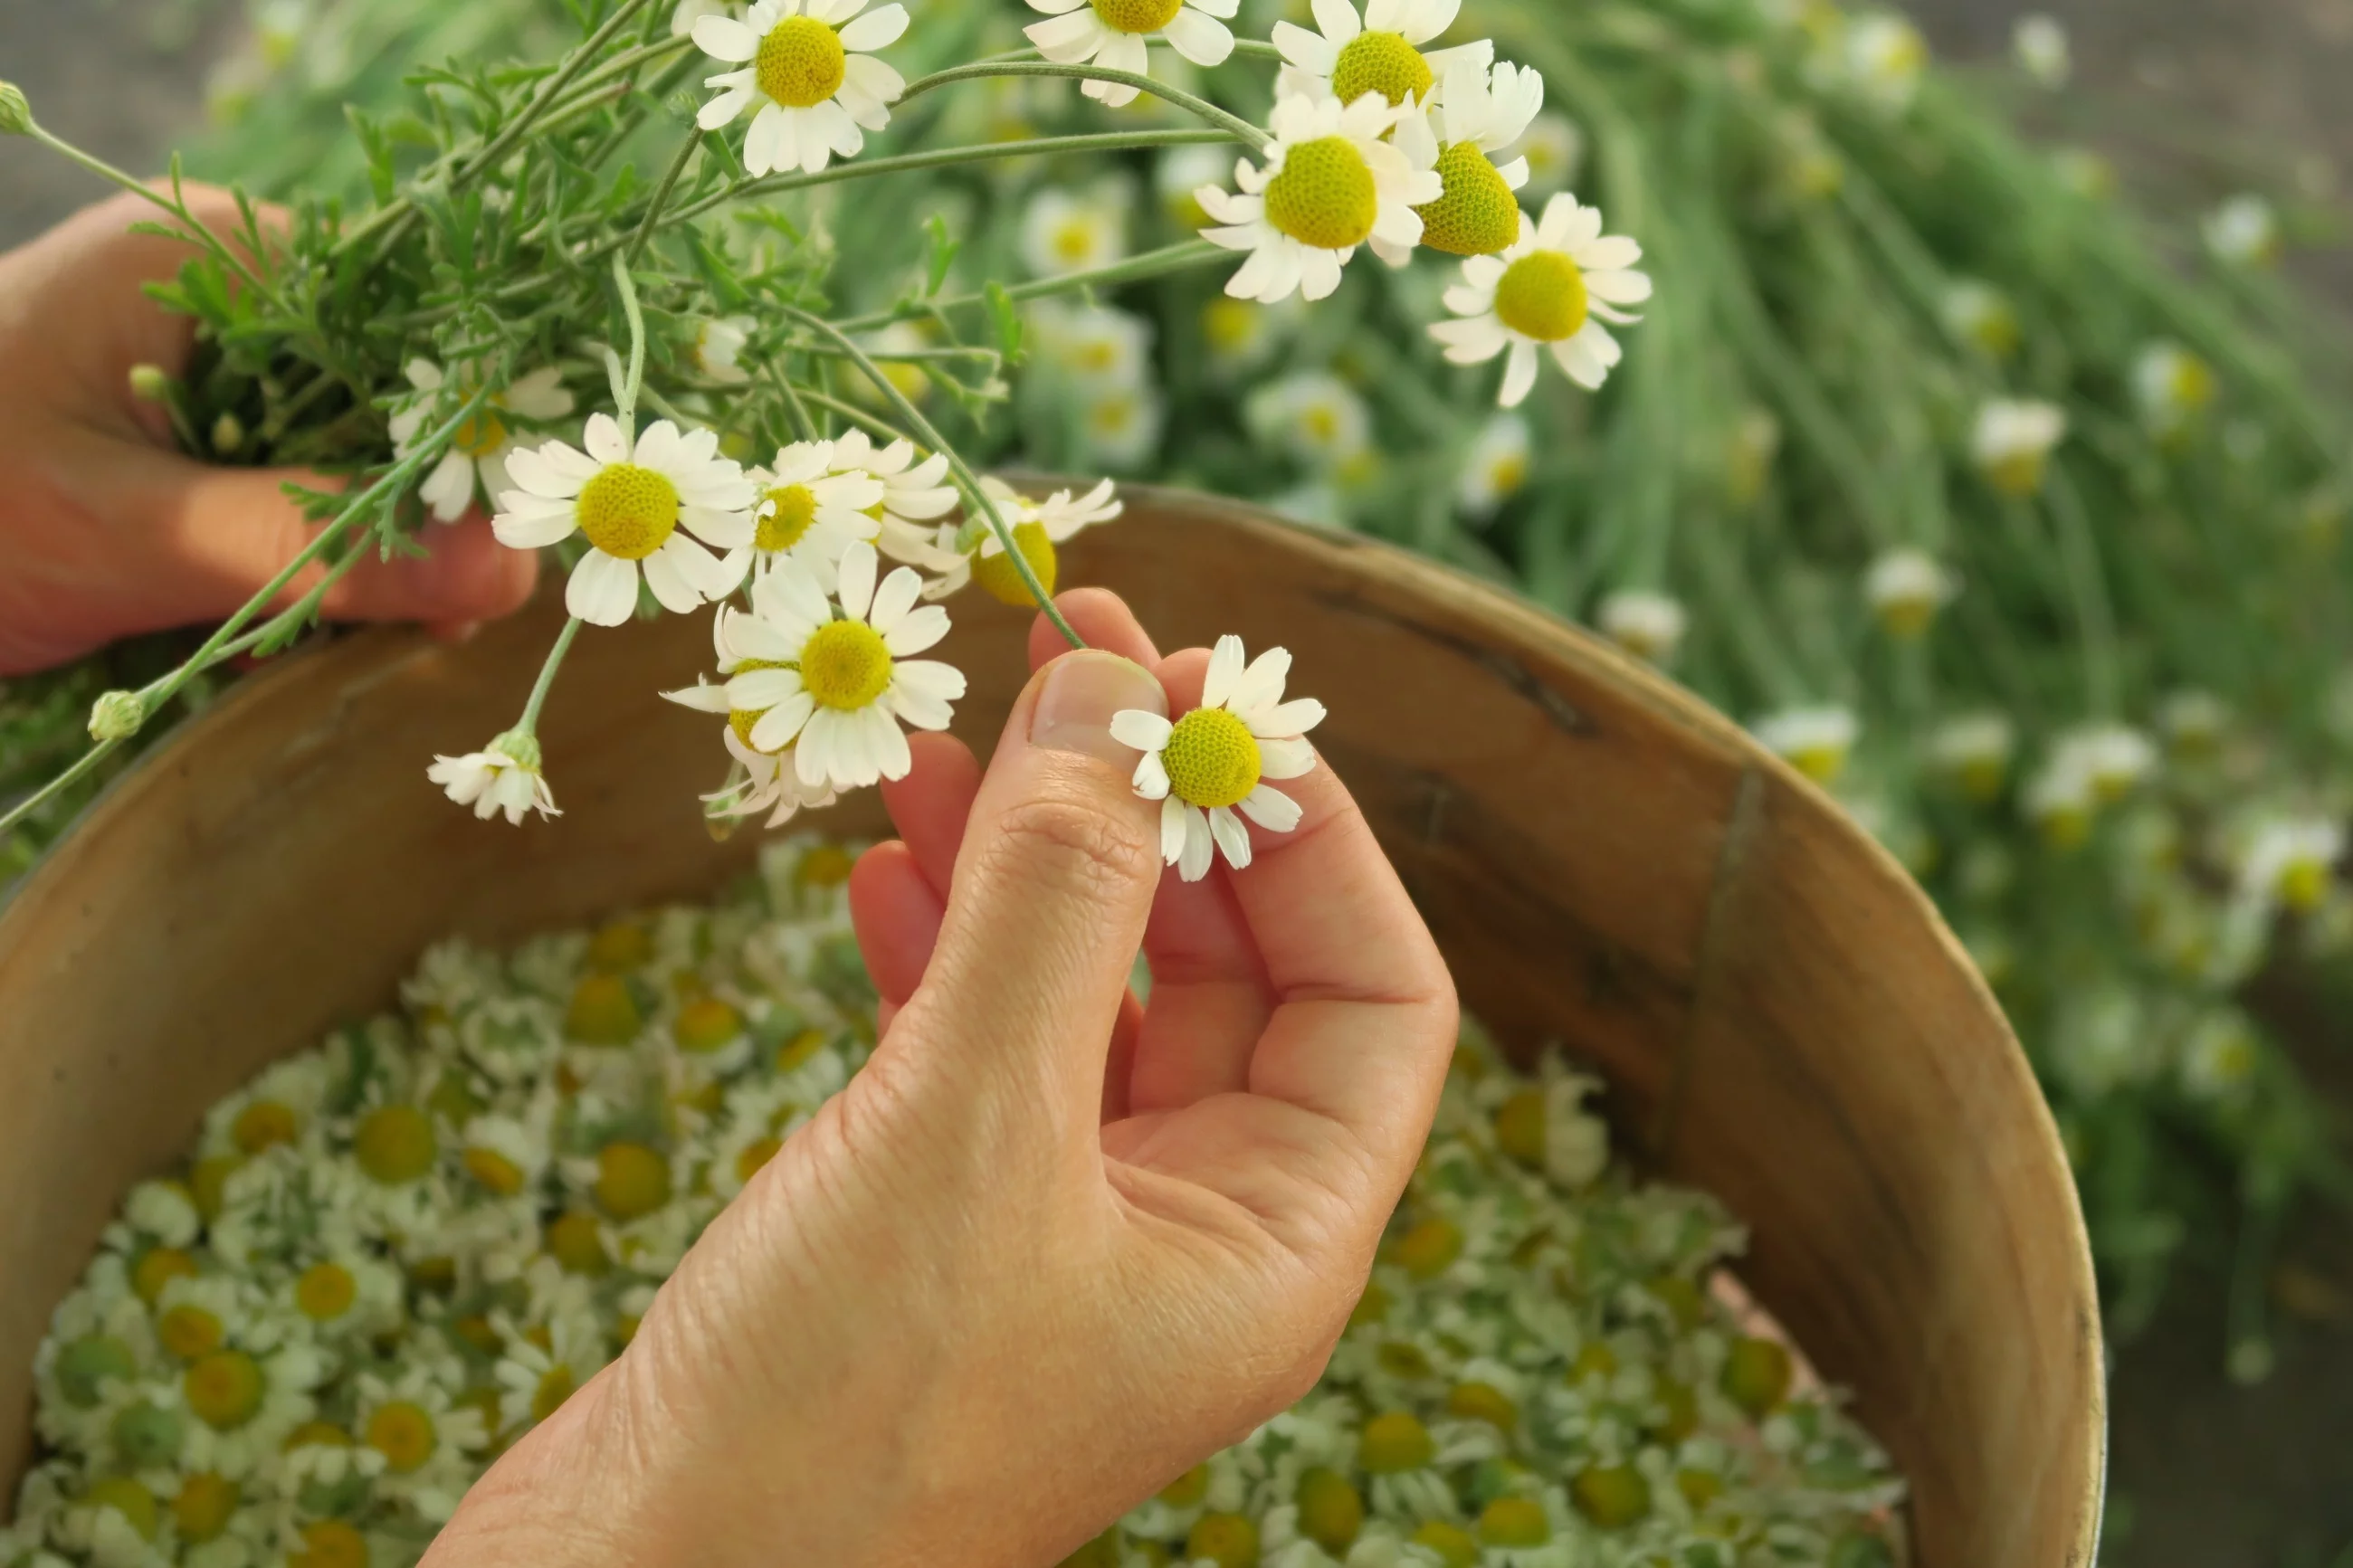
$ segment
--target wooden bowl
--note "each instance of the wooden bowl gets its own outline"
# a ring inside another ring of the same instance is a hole
[[[1127,519],[1069,548],[1063,577],[1123,592],[1165,648],[1207,643],[1224,631],[1294,651],[1297,687],[1331,705],[1317,742],[1362,802],[1447,952],[1467,1007],[1517,1050],[1563,1038],[1609,1075],[1613,1118],[1655,1170],[1719,1194],[1754,1231],[1742,1276],[1909,1476],[1915,1560],[1925,1568],[2084,1568],[2094,1557],[2104,1457],[2103,1354],[2092,1269],[2068,1166],[2026,1063],[1987,990],[1920,890],[1837,806],[1726,721],[1671,684],[1517,600],[1398,552],[1180,493],[1134,491]],[[705,893],[755,848],[756,832],[713,843],[693,803],[723,770],[712,720],[657,700],[707,667],[710,634],[700,616],[582,635],[542,724],[548,771],[565,815],[520,828],[472,820],[424,780],[432,753],[470,751],[513,721],[562,611],[546,600],[460,647],[385,630],[332,642],[244,683],[114,788],[0,911],[0,1473],[10,1498],[29,1447],[29,1365],[50,1309],[73,1284],[123,1192],[191,1144],[204,1110],[269,1061],[388,1001],[423,945],[453,931],[499,944],[626,906]],[[946,654],[972,677],[955,730],[985,750],[1024,680],[1027,616],[964,595]],[[883,828],[871,791],[828,815],[848,834]]]

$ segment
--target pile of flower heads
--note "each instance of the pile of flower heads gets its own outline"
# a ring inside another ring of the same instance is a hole
[[[414,1563],[491,1460],[626,1347],[655,1291],[711,1219],[867,1057],[875,1006],[847,914],[845,849],[803,837],[768,847],[756,875],[724,900],[531,941],[505,960],[458,942],[430,950],[389,1014],[273,1066],[208,1111],[192,1160],[174,1177],[136,1187],[37,1353],[37,1461],[0,1537],[0,1565],[378,1568]],[[1531,1081],[1472,1037],[1461,1049],[1436,1132],[1350,1330],[1313,1395],[1144,1505],[1078,1556],[1080,1563],[1535,1568],[1590,1564],[1893,1563],[1900,1484],[1873,1444],[1710,1284],[1742,1233],[1707,1196],[1634,1183],[1609,1165],[1606,1131],[1581,1105],[1594,1083],[1551,1062]]]

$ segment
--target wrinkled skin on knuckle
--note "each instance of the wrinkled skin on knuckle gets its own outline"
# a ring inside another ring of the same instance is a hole
[[[980,869],[996,885],[1024,890],[1032,897],[1072,901],[1111,910],[1124,903],[1137,888],[1154,879],[1158,858],[1137,812],[1128,811],[1074,789],[1057,789],[1018,804],[1005,812],[981,850]]]

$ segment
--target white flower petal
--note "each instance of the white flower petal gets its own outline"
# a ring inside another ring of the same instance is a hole
[[[878,553],[871,544],[860,541],[846,550],[839,564],[837,596],[845,615],[850,618],[863,620],[867,617],[874,597],[879,563]]]
[[[1132,784],[1136,795],[1149,800],[1166,800],[1172,786],[1160,752],[1148,750],[1143,752],[1132,775]]]
[[[1226,707],[1244,669],[1244,647],[1240,637],[1229,634],[1219,637],[1214,647],[1206,676],[1200,705],[1205,708]]]
[[[1240,805],[1239,809],[1255,824],[1271,832],[1289,832],[1296,827],[1303,816],[1303,809],[1294,799],[1261,783]]]
[[[712,58],[731,63],[754,61],[758,52],[762,37],[743,23],[720,16],[705,16],[695,23],[691,34],[695,46]]]
[[[936,605],[926,605],[907,612],[884,637],[885,647],[895,658],[903,658],[923,652],[935,646],[949,632],[950,621],[946,609]],[[917,591],[921,586],[921,578],[917,577]]]
[[[1123,710],[1114,713],[1109,728],[1112,737],[1122,744],[1147,752],[1156,752],[1166,745],[1174,730],[1173,723],[1166,717],[1144,710]]]
[[[637,607],[638,574],[637,563],[622,560],[592,549],[580,558],[566,585],[566,608],[571,615],[589,624],[606,626],[620,626],[628,620]]]

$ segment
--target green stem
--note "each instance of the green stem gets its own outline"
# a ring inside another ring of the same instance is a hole
[[[2055,469],[2049,474],[2045,488],[2050,511],[2055,524],[2065,577],[2083,639],[2088,699],[2094,716],[2115,718],[2121,697],[2114,614],[2090,524],[2080,498],[2063,471]]]
[[[815,389],[802,388],[798,395],[808,404],[817,405],[850,421],[888,443],[902,439],[913,441],[916,438],[877,416],[831,394]]]
[[[803,310],[786,307],[786,313],[808,328],[834,340],[910,428],[919,442],[945,458],[969,504],[977,510],[996,537],[1039,609],[1073,648],[1082,648],[1087,646],[1060,613],[1015,540],[1012,531],[961,454],[953,448],[915,406],[841,329]]]
[[[1234,253],[1206,240],[1195,239],[1160,247],[1105,267],[1019,284],[1002,290],[1005,297],[1017,302],[1095,288],[1117,286],[1233,257]],[[989,297],[984,293],[923,301],[848,320],[839,324],[848,331],[873,331],[900,321],[985,304]]]
[[[813,442],[818,438],[817,427],[801,395],[777,361],[771,360],[765,367],[768,376],[777,389],[797,438],[802,441]]]
[[[632,265],[643,254],[653,235],[659,219],[675,185],[702,142],[702,133],[698,128],[687,135],[652,195],[646,212],[624,254],[624,260]]]
[[[1228,132],[1232,138],[1262,152],[1273,140],[1268,132],[1202,99],[1142,74],[1104,68],[1088,65],[1068,65],[1041,60],[969,64],[935,72],[911,82],[897,101],[902,104],[936,89],[962,81],[997,78],[1043,77],[1093,80],[1131,87],[1156,97]]]
[[[515,728],[534,735],[537,721],[556,674],[583,623],[577,616],[568,618],[554,643]]]
[[[642,383],[645,352],[645,332],[642,312],[626,259],[617,254],[613,259],[612,273],[620,298],[628,330],[629,352],[625,380],[615,387],[617,418],[626,437],[634,445],[636,407]]]
[[[96,743],[71,764],[31,795],[0,815],[0,836],[4,836],[29,818],[43,806],[87,776],[120,746],[120,742],[110,740]]]

